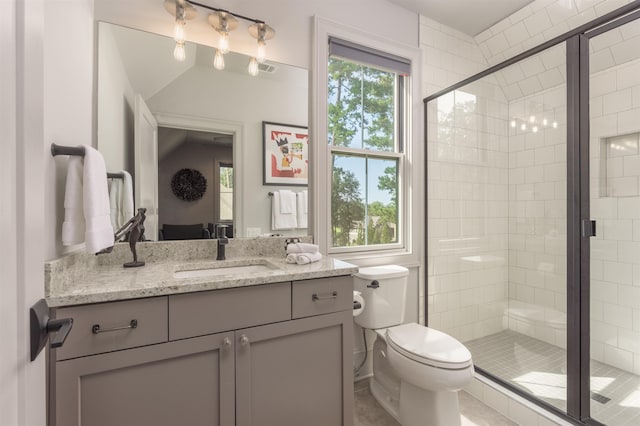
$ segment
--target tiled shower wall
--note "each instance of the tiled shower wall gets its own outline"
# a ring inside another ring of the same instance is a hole
[[[501,331],[506,325],[504,314],[507,307],[508,189],[508,110],[506,100],[494,77],[488,77],[439,98],[428,106],[428,136],[429,222],[428,226],[429,274],[429,325],[443,331],[463,341],[481,337]]]
[[[591,117],[590,163],[591,179],[591,217],[597,221],[597,236],[591,239],[591,355],[594,359],[640,375],[640,148],[637,134],[640,130],[640,60],[636,60],[599,71],[597,63],[591,77],[590,113]],[[630,51],[640,55],[640,47],[636,44]],[[640,25],[635,24],[635,29],[640,29]],[[616,137],[626,135],[622,140]]]
[[[566,347],[566,135],[566,86],[563,84],[554,88],[510,102],[509,106],[510,124],[509,149],[509,280],[508,324],[510,329],[561,347]]]

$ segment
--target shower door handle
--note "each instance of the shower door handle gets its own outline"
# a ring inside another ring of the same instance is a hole
[[[587,238],[590,237],[595,237],[596,235],[596,221],[594,220],[583,220],[582,223],[582,231],[583,237]]]

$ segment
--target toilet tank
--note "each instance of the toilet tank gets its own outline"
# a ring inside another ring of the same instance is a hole
[[[360,268],[358,273],[354,275],[354,290],[361,292],[365,303],[363,312],[354,318],[355,322],[363,328],[376,329],[388,327],[404,323],[407,282],[409,272],[407,268],[395,265],[380,266]]]

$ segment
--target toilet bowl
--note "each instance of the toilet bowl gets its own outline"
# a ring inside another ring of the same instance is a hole
[[[392,265],[383,267],[361,268],[355,278],[355,290],[360,291],[365,301],[365,309],[355,320],[361,327],[374,329],[377,335],[373,350],[373,375],[369,381],[372,394],[384,409],[404,426],[460,426],[460,419],[457,392],[471,382],[474,372],[471,354],[463,344],[449,335],[416,323],[403,324],[408,270],[402,267]]]

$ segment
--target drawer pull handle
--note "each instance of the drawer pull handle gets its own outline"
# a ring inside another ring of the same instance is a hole
[[[317,296],[319,295],[314,293],[312,296],[312,300],[314,301],[323,300],[336,299],[338,294],[337,295],[337,291],[333,291],[330,296]]]
[[[129,329],[133,329],[137,328],[138,324],[138,322],[136,319],[132,319],[128,325],[119,327],[116,327],[108,329],[101,329],[99,324],[96,324],[92,326],[92,332],[93,334],[97,334],[107,332]]]

